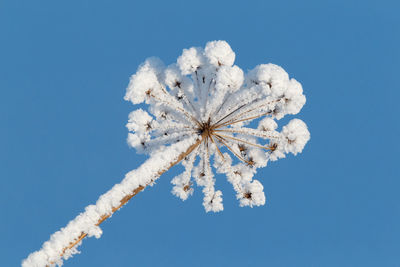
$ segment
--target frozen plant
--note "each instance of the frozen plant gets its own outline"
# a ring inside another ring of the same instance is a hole
[[[241,206],[257,206],[265,204],[265,197],[262,184],[253,178],[257,168],[265,167],[268,162],[283,158],[288,153],[296,154],[301,152],[310,138],[306,124],[298,119],[293,119],[279,131],[276,121],[288,114],[297,114],[306,102],[301,84],[291,77],[279,66],[272,64],[260,64],[245,74],[238,66],[234,65],[235,55],[228,43],[224,41],[213,41],[206,44],[205,48],[195,47],[185,49],[175,64],[166,66],[157,58],[148,58],[130,79],[125,98],[135,104],[148,103],[148,110],[138,109],[130,113],[127,125],[129,132],[127,140],[129,145],[133,147],[140,153],[150,154],[149,159],[137,169],[129,172],[121,182],[99,198],[95,205],[90,205],[64,228],[53,234],[40,250],[31,254],[23,263],[23,267],[62,265],[63,260],[78,252],[76,248],[86,236],[100,237],[102,232],[99,225],[148,185],[152,185],[157,178],[171,167],[181,162],[185,170],[171,181],[173,185],[172,193],[185,201],[193,192],[193,181],[203,189],[203,205],[206,211],[218,212],[223,210],[222,192],[215,189],[215,181],[213,170],[226,176],[236,192],[236,196]]]

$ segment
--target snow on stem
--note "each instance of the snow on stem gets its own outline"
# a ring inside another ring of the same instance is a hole
[[[198,147],[202,140],[201,138],[188,138],[169,147],[153,155],[137,169],[128,173],[121,183],[116,185],[106,193],[99,198],[96,204],[88,206],[85,211],[79,215],[64,228],[52,235],[49,240],[44,243],[42,249],[32,253],[22,263],[22,267],[33,267],[54,266],[55,264],[62,265],[63,259],[67,259],[77,252],[76,248],[86,236],[95,236],[99,238],[101,234],[101,230],[98,226],[109,218],[133,197],[150,185],[166,171],[178,163]],[[130,193],[120,194],[124,192]]]
[[[275,161],[290,153],[296,155],[301,152],[310,138],[310,134],[305,123],[298,119],[293,119],[279,131],[277,121],[287,115],[298,114],[306,101],[301,84],[291,77],[279,66],[272,64],[262,64],[245,73],[234,64],[235,54],[226,41],[214,41],[206,43],[205,48],[195,47],[184,49],[177,62],[166,67],[158,58],[148,58],[131,77],[124,99],[136,104],[144,103],[148,105],[147,111],[139,108],[130,113],[127,127],[129,131],[127,141],[137,152],[149,154],[150,158],[137,169],[128,173],[121,183],[116,185],[110,190],[99,198],[95,205],[90,205],[64,228],[53,234],[40,251],[32,253],[23,263],[23,267],[37,267],[61,265],[63,260],[78,252],[76,248],[85,237],[94,236],[98,238],[102,233],[99,225],[146,187],[153,184],[156,179],[167,170],[181,161],[185,171],[171,180],[174,187],[171,192],[185,201],[192,193],[192,177],[203,190],[203,205],[207,213],[223,211],[222,192],[215,189],[215,179],[212,166],[220,173],[224,173],[236,192],[236,196],[241,206],[258,206],[266,204],[262,184],[253,178],[257,168],[265,167],[269,161]],[[259,118],[257,129],[244,126]],[[230,153],[236,157],[231,159]]]

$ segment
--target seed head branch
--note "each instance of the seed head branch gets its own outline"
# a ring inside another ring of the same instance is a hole
[[[265,204],[265,196],[262,184],[253,178],[257,168],[265,167],[267,162],[283,158],[289,153],[295,155],[301,152],[310,138],[306,123],[294,118],[277,132],[277,121],[287,115],[296,115],[301,109],[306,101],[301,84],[291,77],[279,66],[272,64],[261,64],[246,73],[235,64],[235,53],[226,41],[211,41],[204,48],[196,47],[185,49],[174,64],[166,66],[157,58],[148,58],[130,79],[125,98],[135,104],[147,104],[145,110],[138,108],[130,113],[127,125],[129,132],[127,140],[128,144],[139,152],[151,155],[139,168],[128,173],[123,181],[115,186],[99,198],[95,205],[90,205],[64,228],[57,232],[44,244],[42,249],[31,254],[23,263],[23,267],[41,267],[53,265],[61,265],[63,260],[78,252],[77,248],[85,237],[100,237],[102,233],[100,225],[136,195],[154,182],[171,167],[181,162],[185,171],[172,179],[173,188],[172,193],[185,201],[193,192],[193,180],[201,187],[204,196],[203,205],[206,212],[218,212],[223,210],[222,192],[215,189],[215,179],[212,167],[219,173],[225,174],[235,190],[240,206],[259,206]],[[259,119],[257,129],[243,127],[244,123]],[[268,143],[264,145],[258,144],[258,138],[267,139]],[[240,162],[232,161],[235,156]],[[222,152],[225,146],[226,152]]]

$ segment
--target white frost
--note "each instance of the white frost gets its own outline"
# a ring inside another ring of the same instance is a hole
[[[305,123],[298,119],[293,119],[279,131],[277,121],[287,115],[298,114],[306,101],[301,84],[289,76],[283,68],[273,64],[260,64],[246,74],[238,66],[234,65],[235,54],[228,43],[224,41],[207,42],[205,48],[194,47],[184,50],[176,63],[166,66],[157,58],[148,58],[131,78],[124,98],[134,104],[146,103],[149,108],[145,110],[139,108],[129,114],[127,126],[128,132],[127,143],[139,152],[149,154],[150,158],[137,169],[128,173],[121,183],[116,185],[98,199],[95,205],[90,205],[65,227],[54,233],[39,251],[33,253],[21,263],[23,267],[37,267],[61,265],[64,260],[79,252],[75,247],[64,249],[77,240],[82,233],[99,238],[102,232],[98,224],[99,220],[105,216],[110,216],[120,204],[122,199],[129,195],[140,186],[152,185],[156,179],[184,154],[184,158],[181,162],[185,170],[171,181],[173,185],[172,193],[185,201],[194,192],[192,179],[203,189],[203,206],[207,212],[218,212],[223,210],[222,192],[215,189],[215,177],[212,170],[225,175],[235,190],[240,206],[257,206],[264,205],[266,199],[261,182],[253,179],[257,169],[266,166],[269,161],[275,161],[291,153],[295,155],[301,152],[310,138],[310,134]],[[256,119],[259,125],[255,129],[251,127]]]
[[[176,64],[172,64],[166,67],[161,63],[153,58],[145,62],[132,77],[127,92],[126,98],[136,104],[142,102],[150,104],[151,116],[140,109],[131,113],[127,126],[129,131],[128,143],[139,151],[151,154],[160,148],[172,144],[190,136],[198,136],[203,141],[183,163],[185,171],[172,180],[173,187],[172,193],[185,201],[193,192],[192,176],[197,184],[203,188],[204,197],[203,202],[206,211],[222,211],[222,194],[214,188],[215,181],[210,162],[212,156],[215,160],[214,165],[218,173],[224,173],[235,189],[241,206],[256,206],[265,204],[265,197],[261,183],[252,179],[258,168],[265,167],[269,161],[274,161],[286,157],[287,153],[297,154],[302,151],[310,136],[306,125],[295,118],[279,132],[277,121],[287,115],[299,113],[306,101],[301,84],[290,76],[283,68],[274,64],[260,64],[247,73],[234,64],[235,54],[229,44],[224,41],[213,41],[207,43],[204,49],[199,47],[184,49]],[[150,91],[143,97],[141,93],[144,89],[132,82],[145,73],[151,73],[151,77],[145,82]],[[259,119],[257,129],[247,127],[251,121]],[[205,125],[210,127],[204,135]],[[235,161],[230,158],[229,154],[235,157]]]

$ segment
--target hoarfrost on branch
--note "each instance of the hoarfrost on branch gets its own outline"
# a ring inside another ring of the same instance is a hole
[[[268,162],[283,158],[289,153],[296,154],[301,152],[310,138],[309,132],[305,123],[298,119],[293,119],[279,131],[277,121],[287,115],[297,114],[306,102],[301,84],[291,77],[279,66],[272,64],[262,64],[245,73],[235,64],[235,54],[226,41],[213,41],[207,43],[204,49],[200,47],[185,48],[175,64],[165,66],[158,58],[148,58],[131,78],[124,98],[134,104],[148,103],[148,110],[138,109],[130,113],[127,127],[129,131],[127,142],[139,152],[149,154],[150,158],[137,169],[129,172],[120,184],[116,184],[113,188],[99,198],[95,205],[90,205],[65,227],[55,233],[43,245],[42,249],[29,255],[23,262],[23,267],[61,266],[63,261],[79,251],[76,248],[86,236],[99,238],[102,233],[99,224],[117,210],[139,191],[150,185],[164,172],[180,161],[185,168],[184,172],[172,179],[173,188],[172,193],[185,201],[193,192],[193,181],[203,189],[203,205],[206,211],[218,212],[223,210],[222,192],[215,189],[215,180],[213,169],[218,173],[225,174],[235,191],[240,206],[259,206],[265,204],[265,196],[261,182],[253,178],[258,168],[266,166]]]

